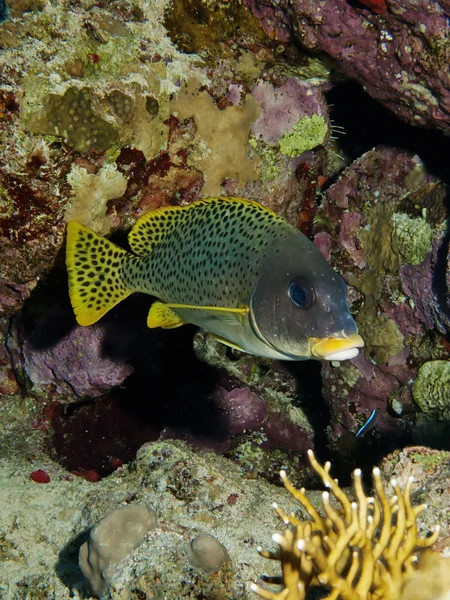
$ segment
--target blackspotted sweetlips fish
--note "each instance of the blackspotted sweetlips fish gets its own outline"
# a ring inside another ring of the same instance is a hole
[[[223,343],[251,354],[273,359],[292,360],[316,359],[339,360],[354,358],[364,344],[349,310],[344,280],[328,263],[310,240],[274,212],[251,200],[236,198],[208,198],[183,206],[159,208],[140,217],[129,234],[129,242],[133,255],[75,221],[68,222],[66,260],[69,277],[69,294],[78,324],[85,326],[93,324],[114,306],[134,292],[144,293],[161,299],[152,304],[146,321],[149,327],[175,328],[189,322],[202,327]]]

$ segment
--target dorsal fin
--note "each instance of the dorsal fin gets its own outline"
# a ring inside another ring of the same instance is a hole
[[[156,209],[145,214],[138,219],[129,234],[128,238],[131,249],[136,255],[141,256],[149,254],[155,246],[179,227],[182,219],[186,216],[185,212],[194,211],[198,207],[202,205],[226,204],[243,205],[247,207],[252,206],[260,211],[268,213],[281,220],[283,220],[270,209],[252,200],[233,197],[212,197],[198,200],[186,206],[167,206]]]
[[[149,212],[145,214],[138,219],[128,235],[128,240],[131,248],[134,253],[139,256],[143,256],[151,253],[155,245],[159,243],[179,226],[180,219],[182,215],[183,207],[177,206],[165,206]]]

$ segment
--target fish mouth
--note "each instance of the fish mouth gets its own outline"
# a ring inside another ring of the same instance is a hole
[[[353,358],[357,356],[360,348],[364,347],[364,342],[362,338],[359,334],[352,334],[351,336],[347,337],[309,338],[311,354],[313,357],[325,360],[339,361]]]

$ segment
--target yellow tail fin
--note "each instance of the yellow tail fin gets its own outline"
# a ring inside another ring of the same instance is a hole
[[[78,323],[83,326],[91,325],[97,321],[113,307],[132,293],[123,283],[120,273],[120,267],[129,254],[108,240],[99,236],[76,221],[72,221],[67,224],[66,262],[69,278],[69,294],[72,306]]]

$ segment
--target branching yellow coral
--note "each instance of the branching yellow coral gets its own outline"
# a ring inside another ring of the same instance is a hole
[[[310,521],[299,521],[293,514],[288,515],[275,504],[274,509],[288,528],[283,534],[274,534],[273,539],[279,546],[279,552],[270,552],[259,549],[261,556],[281,562],[282,574],[279,583],[284,583],[284,589],[277,594],[253,584],[252,589],[260,597],[267,600],[304,600],[308,589],[316,585],[328,587],[330,591],[325,600],[394,600],[400,599],[403,585],[415,571],[416,549],[431,546],[437,539],[439,532],[438,526],[430,537],[425,538],[418,535],[417,517],[427,505],[412,506],[410,496],[413,478],[409,479],[403,492],[395,479],[391,481],[395,495],[388,499],[384,491],[379,468],[373,468],[374,497],[367,497],[363,489],[360,469],[355,470],[353,477],[356,500],[352,503],[330,474],[330,462],[321,467],[311,450],[307,453],[312,466],[329,490],[322,494],[324,517],[316,510],[307,497],[304,489],[297,490],[289,481],[284,470],[280,473],[284,486],[309,514]],[[335,509],[330,502],[330,492],[341,506]],[[273,578],[268,581],[276,582]]]

